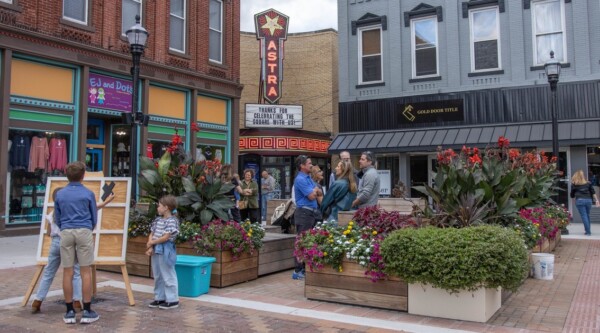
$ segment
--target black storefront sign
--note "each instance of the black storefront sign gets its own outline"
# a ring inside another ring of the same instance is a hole
[[[423,123],[428,123],[452,121],[464,121],[464,114],[463,99],[458,99],[456,100],[449,100],[425,102],[401,104],[398,104],[398,111],[400,112],[399,119],[400,124]]]

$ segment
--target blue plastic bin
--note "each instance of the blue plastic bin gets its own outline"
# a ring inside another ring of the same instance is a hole
[[[208,257],[184,255],[177,255],[177,259],[175,267],[178,280],[178,284],[179,296],[190,297],[196,297],[202,294],[208,293],[210,285],[212,263],[216,261],[215,257]]]

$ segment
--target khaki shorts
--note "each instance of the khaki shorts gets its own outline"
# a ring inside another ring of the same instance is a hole
[[[91,229],[81,228],[78,229],[66,229],[61,231],[61,241],[60,245],[61,263],[64,268],[68,268],[73,267],[76,259],[81,267],[93,265],[94,261],[94,245],[92,233]]]

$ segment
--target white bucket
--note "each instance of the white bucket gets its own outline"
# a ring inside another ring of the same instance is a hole
[[[533,277],[536,279],[549,280],[553,280],[554,260],[554,255],[546,253],[531,253],[532,261],[532,265]]]

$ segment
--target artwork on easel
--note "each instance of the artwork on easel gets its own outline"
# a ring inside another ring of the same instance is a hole
[[[128,296],[130,305],[135,305],[126,267],[126,256],[131,190],[131,178],[125,177],[101,177],[87,174],[82,183],[83,185],[94,193],[97,201],[107,197],[111,192],[115,194],[114,200],[98,211],[97,224],[93,232],[95,265],[113,265],[120,266]],[[49,253],[52,240],[49,233],[48,220],[46,216],[53,214],[54,208],[54,202],[52,195],[56,189],[67,186],[69,182],[66,177],[49,177],[47,181],[43,212],[43,217],[40,230],[37,253],[38,268],[21,305],[26,305],[35,287],[48,260]]]
[[[98,202],[104,194],[103,187],[109,187],[114,186],[111,191],[115,194],[114,200],[98,212],[98,220],[96,228],[93,233],[94,237],[94,252],[95,264],[109,265],[125,261],[130,203],[131,178],[117,177],[98,177],[90,178],[86,177],[81,183],[94,193]],[[40,232],[37,254],[37,261],[41,263],[47,263],[51,241],[47,226],[48,221],[45,217],[49,214],[53,214],[54,204],[52,194],[56,188],[65,187],[69,181],[63,177],[49,177],[47,182],[43,212],[43,220]]]

